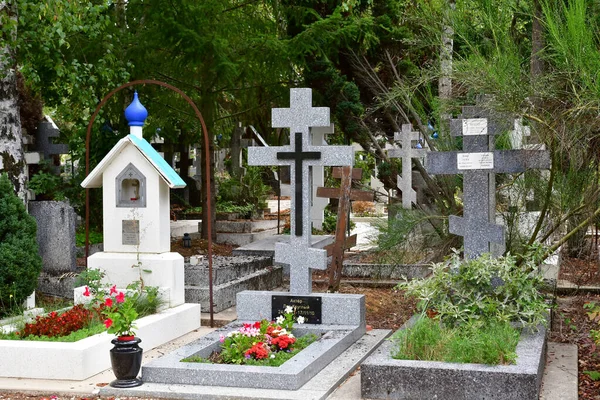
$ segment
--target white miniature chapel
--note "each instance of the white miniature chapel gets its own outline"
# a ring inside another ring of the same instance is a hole
[[[88,269],[100,269],[105,273],[104,282],[124,289],[129,284],[142,278],[146,286],[159,286],[164,296],[168,296],[169,306],[174,307],[184,303],[184,258],[178,253],[170,252],[170,206],[169,189],[174,188],[183,188],[186,184],[176,172],[142,136],[142,128],[148,115],[146,108],[139,101],[136,91],[133,100],[124,112],[130,127],[130,134],[119,141],[91,172],[81,184],[85,188],[103,188],[103,237],[104,251],[96,253],[88,258]]]

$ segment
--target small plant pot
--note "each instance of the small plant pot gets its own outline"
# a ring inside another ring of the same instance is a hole
[[[121,388],[130,388],[139,386],[143,383],[137,376],[140,370],[141,366],[143,349],[138,346],[142,339],[134,337],[120,337],[112,340],[111,343],[115,346],[110,350],[110,354],[112,369],[117,379],[110,383],[110,387]]]

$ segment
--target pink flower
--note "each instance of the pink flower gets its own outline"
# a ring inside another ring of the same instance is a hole
[[[109,318],[107,318],[104,322],[104,324],[107,329],[111,327],[113,323],[113,321]]]
[[[119,303],[123,303],[125,300],[125,296],[123,292],[120,292],[115,298],[118,304]]]
[[[89,289],[90,288],[86,286],[84,291],[83,294],[84,296],[89,297],[91,294]]]
[[[225,338],[226,337],[222,334],[220,334],[219,340],[222,344],[224,342]]]
[[[117,292],[116,285],[113,285],[110,289],[110,295],[116,294]]]
[[[106,298],[105,303],[106,306],[108,307],[112,307],[113,303],[113,302],[112,298],[108,297],[110,298]]]

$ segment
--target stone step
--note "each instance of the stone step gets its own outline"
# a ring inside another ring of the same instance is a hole
[[[215,226],[218,233],[249,233],[275,229],[277,228],[278,222],[277,220],[236,220],[234,221],[217,221]],[[279,224],[283,225],[283,221]]]
[[[213,286],[213,312],[219,312],[236,305],[236,294],[245,290],[270,290],[281,285],[283,276],[282,271],[282,267],[270,267],[255,271],[247,275],[224,284]],[[209,290],[208,286],[203,287],[197,286],[188,286],[186,283],[185,290],[185,303],[200,303],[202,310],[209,311]]]
[[[268,238],[277,234],[277,228],[271,229],[260,231],[248,233],[235,233],[217,232],[217,238],[216,243],[236,245],[237,246],[243,246]]]
[[[221,285],[234,280],[271,266],[272,264],[270,257],[243,256],[213,256],[213,285]],[[208,275],[208,261],[205,257],[198,265],[191,265],[187,262],[184,267],[185,275],[185,286],[195,286],[208,287],[209,280]]]

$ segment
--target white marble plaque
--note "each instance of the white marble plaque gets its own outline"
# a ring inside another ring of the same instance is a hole
[[[483,152],[481,153],[461,153],[457,154],[457,168],[460,170],[493,169],[494,167],[494,158],[493,152]]]
[[[139,245],[139,220],[122,220],[122,245]]]
[[[462,121],[463,127],[462,132],[463,136],[472,135],[487,135],[488,131],[487,118],[475,118],[473,119],[463,119]]]

